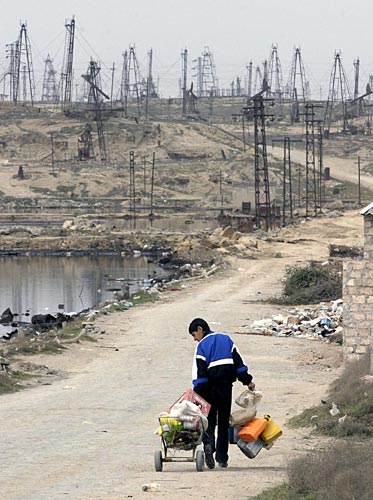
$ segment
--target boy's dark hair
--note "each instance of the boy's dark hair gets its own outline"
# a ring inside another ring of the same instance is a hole
[[[191,334],[196,331],[199,326],[201,327],[204,333],[206,332],[210,332],[211,330],[208,324],[204,319],[200,318],[196,318],[194,319],[193,319],[189,326],[189,333]]]

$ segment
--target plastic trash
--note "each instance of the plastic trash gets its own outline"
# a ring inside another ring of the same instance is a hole
[[[151,492],[155,492],[160,491],[160,484],[158,483],[150,483],[148,484],[144,484],[142,487],[142,491]]]

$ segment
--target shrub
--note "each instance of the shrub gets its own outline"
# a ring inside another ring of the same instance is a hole
[[[340,271],[336,269],[327,267],[322,267],[319,265],[309,265],[311,266],[301,268],[293,267],[288,267],[286,271],[283,291],[283,295],[279,302],[286,304],[309,304],[336,299],[342,297],[342,277]]]
[[[373,466],[373,441],[361,444],[347,442],[341,442],[331,446],[329,450],[320,453],[311,453],[290,462],[288,471],[290,486],[297,492],[301,494],[310,494],[312,498],[319,500],[350,500],[354,498],[361,500],[368,500],[372,499],[373,483],[373,477],[371,473]]]

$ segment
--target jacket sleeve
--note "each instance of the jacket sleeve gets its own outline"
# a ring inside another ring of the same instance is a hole
[[[203,351],[199,344],[197,344],[194,359],[192,373],[192,377],[193,389],[198,393],[202,386],[208,382],[208,369],[206,359],[204,355]]]
[[[234,363],[237,378],[242,384],[247,385],[252,381],[253,377],[252,375],[248,373],[248,368],[245,364],[242,358],[240,353],[235,345],[236,344],[233,344],[232,351],[232,356]]]

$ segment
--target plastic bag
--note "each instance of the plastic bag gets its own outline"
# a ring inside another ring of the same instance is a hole
[[[207,430],[208,422],[207,417],[203,414],[199,406],[187,400],[184,400],[179,403],[175,403],[170,410],[170,416],[177,418],[185,417],[186,416],[197,417],[201,418],[201,421],[203,430]]]

